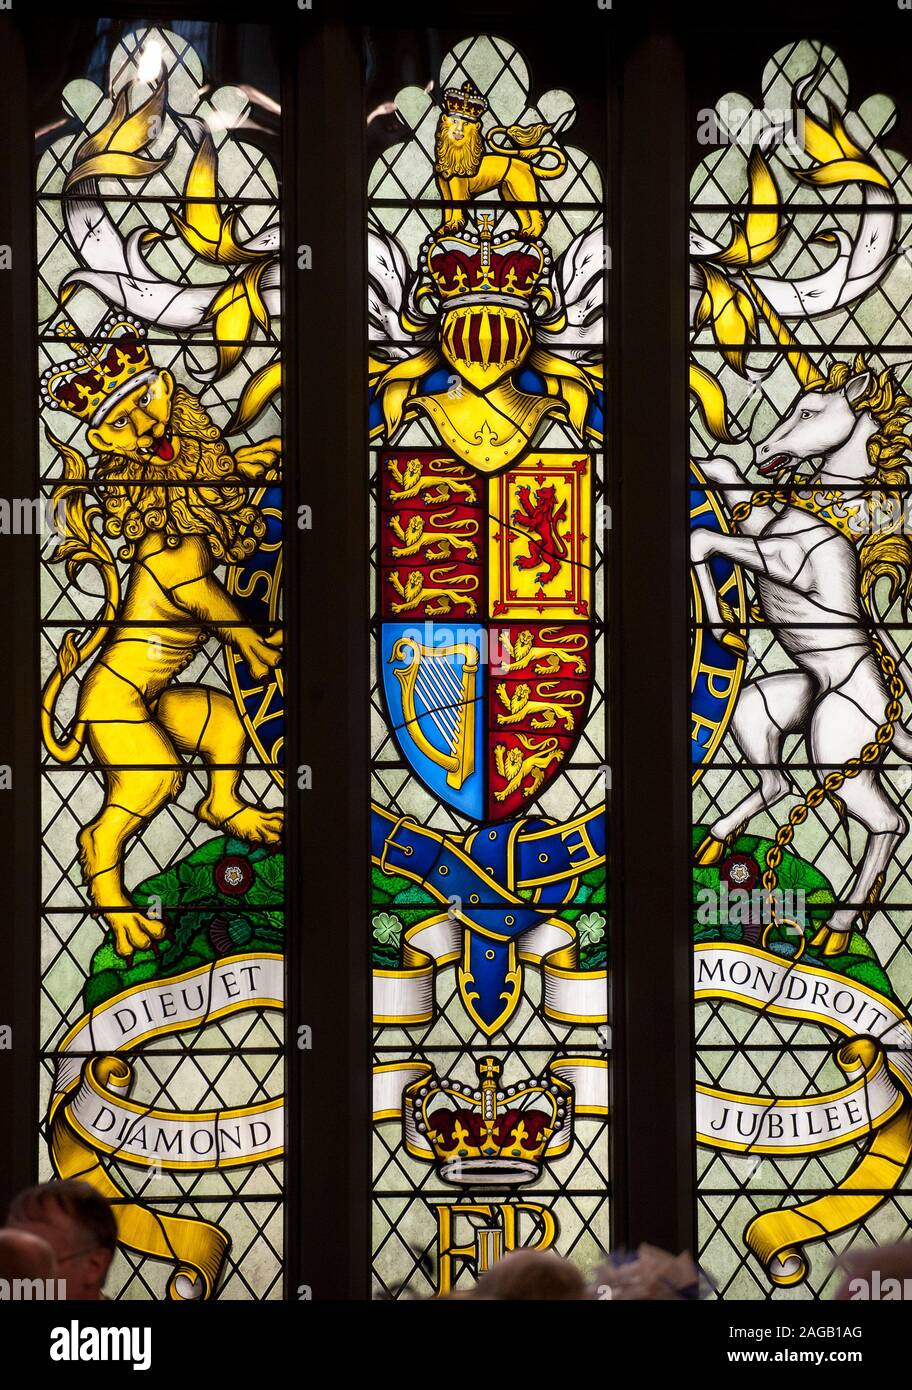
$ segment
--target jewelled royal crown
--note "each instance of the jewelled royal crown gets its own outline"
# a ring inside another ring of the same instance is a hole
[[[412,1084],[405,1099],[412,1106],[414,1127],[433,1150],[441,1179],[459,1185],[523,1185],[538,1177],[544,1158],[564,1152],[571,1141],[572,1086],[558,1077],[533,1080],[500,1088],[501,1061],[488,1055],[477,1063],[479,1088],[472,1090],[457,1082],[431,1078]]]
[[[547,248],[535,242],[523,240],[511,232],[493,235],[490,215],[480,214],[478,231],[427,239],[424,250],[426,267],[441,299],[446,302],[473,303],[489,302],[528,305],[549,267],[550,257]]]
[[[153,378],[156,374],[141,327],[131,320],[114,314],[108,317],[99,330],[97,340],[83,341],[73,323],[65,322],[58,329],[60,336],[71,340],[75,352],[63,361],[55,363],[44,372],[41,379],[43,400],[46,404],[65,411],[90,425],[96,425],[120,399],[142,381]]]
[[[444,110],[449,114],[459,116],[472,120],[479,120],[488,108],[488,104],[486,100],[479,92],[472,82],[467,80],[459,88],[453,87],[445,89],[443,99]]]

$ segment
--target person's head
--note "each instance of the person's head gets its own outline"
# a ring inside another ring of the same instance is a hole
[[[21,1193],[12,1201],[8,1217],[8,1228],[29,1233],[40,1238],[50,1246],[56,1259],[57,1277],[66,1280],[66,1300],[95,1300],[101,1297],[103,1284],[117,1245],[116,1221],[109,1203],[87,1183],[75,1180],[46,1182]]]
[[[585,1280],[579,1268],[570,1261],[549,1250],[516,1250],[506,1255],[479,1279],[471,1296],[476,1300],[577,1301],[588,1298]]]
[[[837,1301],[843,1301],[888,1299],[892,1301],[912,1301],[912,1242],[899,1242],[891,1245],[846,1250],[836,1263],[846,1272],[842,1283],[835,1296]]]
[[[0,1228],[0,1278],[7,1281],[18,1280],[53,1280],[56,1276],[56,1261],[53,1249],[46,1240],[28,1231]]]

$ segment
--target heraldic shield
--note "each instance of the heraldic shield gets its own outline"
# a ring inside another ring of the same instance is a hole
[[[282,620],[282,488],[274,484],[256,490],[252,499],[258,506],[266,528],[264,536],[251,556],[226,570],[226,587],[247,619],[263,631]],[[276,668],[263,677],[255,677],[241,654],[229,646],[224,653],[231,692],[255,753],[268,765],[273,780],[281,787],[284,783],[284,676],[281,668]]]
[[[484,478],[454,456],[425,450],[388,452],[381,455],[381,524],[379,547],[382,682],[390,727],[408,764],[435,795],[472,820],[495,822],[520,816],[571,755],[585,723],[593,680],[590,573],[592,491],[589,454],[537,453],[493,478]]]

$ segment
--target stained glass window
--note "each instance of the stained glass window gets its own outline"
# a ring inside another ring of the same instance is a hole
[[[909,1235],[910,856],[908,695],[909,689],[909,259],[902,251],[911,191],[908,160],[893,147],[894,102],[861,87],[850,53],[811,41],[791,44],[770,56],[752,96],[721,95],[691,187],[691,525],[693,589],[692,729],[698,1180],[701,1255],[724,1298],[822,1297],[835,1287],[831,1260],[845,1249]]]
[[[63,89],[61,118],[43,142],[37,167],[37,282],[41,384],[39,485],[54,526],[41,563],[42,809],[41,932],[42,1174],[84,1177],[115,1202],[121,1243],[107,1293],[122,1298],[272,1298],[282,1296],[284,903],[281,621],[282,485],[280,217],[275,100],[259,87],[220,85],[213,66],[217,25],[177,25],[174,31],[138,24],[101,24],[90,70]]]
[[[573,142],[577,100],[566,90],[539,90],[534,66],[511,42],[481,35],[458,38],[423,85],[370,93],[368,228],[370,431],[367,474],[373,550],[371,851],[374,1045],[373,1273],[375,1297],[418,1296],[466,1288],[503,1253],[520,1245],[552,1247],[588,1266],[608,1241],[604,556],[606,534],[603,352],[606,255],[601,172],[592,152]],[[382,72],[385,37],[372,50]]]

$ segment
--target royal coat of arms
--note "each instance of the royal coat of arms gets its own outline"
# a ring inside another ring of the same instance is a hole
[[[369,266],[370,425],[374,530],[376,725],[372,822],[375,1028],[382,1059],[387,1035],[414,1048],[375,1067],[375,1120],[401,1122],[401,1147],[416,1166],[432,1164],[440,1197],[424,1215],[437,1223],[437,1290],[444,1291],[517,1244],[561,1245],[561,1209],[528,1192],[517,1209],[503,1203],[517,1187],[549,1185],[549,1163],[604,1139],[608,1071],[595,1029],[605,1024],[605,791],[601,564],[607,517],[602,459],[605,248],[599,175],[589,157],[566,139],[576,108],[566,93],[526,96],[523,60],[499,39],[460,42],[443,62],[437,97],[406,88],[395,104],[407,138],[377,159],[370,179]],[[462,1040],[447,1076],[422,1049],[438,1028]],[[481,1192],[477,1207],[452,1206],[444,1195],[455,1186]],[[554,1050],[554,1026],[569,1040],[578,1035],[580,1055]],[[520,1033],[548,1055],[508,1055]],[[380,1257],[374,1271],[386,1288],[399,1280]],[[571,187],[582,193],[582,208],[564,211]]]
[[[565,172],[566,158],[547,124],[482,127],[490,105],[469,79],[444,91],[436,123],[434,169],[441,198],[453,200],[410,264],[404,249],[377,223],[370,232],[372,434],[376,443],[395,446],[412,418],[427,422],[440,448],[382,448],[378,476],[380,532],[378,562],[383,682],[389,718],[405,757],[435,794],[475,820],[501,820],[521,811],[560,770],[584,727],[594,668],[592,580],[595,521],[592,448],[602,442],[601,336],[604,246],[599,224],[575,236],[556,259],[548,246],[544,212],[510,212],[510,202],[539,200],[539,184]],[[551,418],[566,424],[579,449],[536,451],[531,445]],[[491,206],[474,201],[491,190],[499,197]]]

